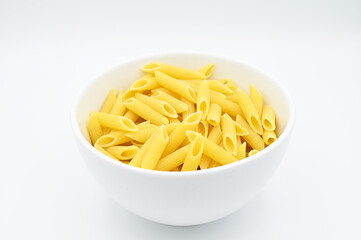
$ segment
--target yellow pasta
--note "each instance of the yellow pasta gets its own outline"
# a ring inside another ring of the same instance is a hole
[[[122,116],[125,113],[126,109],[123,103],[122,97],[123,95],[123,89],[119,90],[117,97],[114,103],[110,112],[110,114]]]
[[[116,94],[114,88],[112,88],[109,93],[107,97],[105,102],[102,107],[101,112],[106,113],[110,113],[111,110],[113,105],[116,100]]]
[[[179,166],[183,163],[188,152],[190,148],[190,145],[187,145],[182,147],[168,155],[159,160],[156,170],[165,171],[169,171]]]
[[[148,90],[156,89],[156,88],[160,87],[154,76],[150,75],[147,75],[143,77],[134,82],[130,88],[131,91],[142,92]]]
[[[198,169],[198,166],[203,152],[204,144],[204,139],[199,133],[198,136],[191,142],[191,146],[184,161],[181,171],[194,171]]]
[[[274,131],[269,131],[265,130],[262,136],[263,140],[266,143],[264,144],[271,145],[277,138],[277,137]]]
[[[136,146],[112,146],[107,148],[106,147],[106,151],[120,160],[128,160],[133,158],[139,150],[140,149]]]
[[[156,91],[150,96],[156,99],[164,101],[168,103],[175,109],[177,113],[181,113],[187,111],[188,109],[188,105],[180,100],[170,95],[163,91]]]
[[[202,120],[205,120],[209,110],[210,104],[210,91],[209,87],[208,82],[207,80],[204,80],[199,86],[197,94],[197,111],[203,112],[202,113]]]
[[[159,85],[181,96],[191,102],[196,103],[196,93],[194,89],[180,80],[177,80],[161,72],[156,71],[158,72],[155,72],[155,77]]]
[[[262,135],[263,131],[262,125],[261,124],[260,117],[250,98],[248,96],[244,91],[238,88],[237,92],[239,99],[238,101],[239,105],[243,112],[249,125],[252,129],[252,130],[261,135]]]
[[[178,115],[175,109],[168,103],[164,101],[153,98],[150,97],[143,94],[137,93],[135,94],[135,98],[139,100],[155,110],[161,114],[169,118],[176,118],[179,116]]]
[[[207,122],[213,126],[218,126],[220,122],[221,114],[222,109],[221,108],[218,104],[214,103],[213,102],[210,106],[210,108],[209,112],[207,116]]]
[[[262,124],[264,129],[268,131],[274,131],[276,128],[275,117],[275,113],[273,109],[270,106],[266,105],[265,105],[263,110],[262,119]]]
[[[154,170],[158,163],[169,140],[169,138],[166,130],[163,124],[154,134],[156,135],[154,139],[155,144],[147,150],[143,157],[142,164],[141,162],[141,167],[147,169]]]
[[[263,96],[251,83],[249,96],[231,79],[209,80],[214,70],[214,63],[209,64],[197,71],[160,63],[153,62],[140,69],[147,74],[132,83],[131,88],[124,90],[120,89],[117,96],[114,89],[110,90],[102,107],[96,111],[90,113],[87,127],[92,145],[99,151],[107,156],[130,166],[153,170],[178,172],[203,170],[220,166],[242,160],[255,154],[267,147],[277,140],[276,130],[276,116],[274,110],[268,105],[263,106]]]
[[[131,138],[127,137],[125,133],[121,131],[114,131],[102,136],[97,139],[96,144],[104,148],[113,146],[129,142],[132,140]]]
[[[258,150],[251,150],[248,155],[249,157],[259,152]]]
[[[206,77],[204,73],[188,69],[170,65],[166,64],[153,62],[148,64],[141,69],[143,71],[149,73],[153,73],[156,75],[157,71],[168,75],[174,78],[179,79],[205,79]]]
[[[196,111],[195,104],[183,98],[180,100],[185,104],[187,105],[187,110],[183,112],[182,113],[182,118],[184,119]]]
[[[264,149],[264,143],[261,137],[251,129],[247,122],[239,115],[237,115],[236,120],[236,122],[242,126],[243,128],[247,130],[248,134],[241,137],[253,148],[260,151],[260,150]]]
[[[215,64],[213,63],[211,63],[207,65],[200,69],[199,72],[203,73],[205,76],[207,80],[211,75],[212,75]]]
[[[221,118],[222,137],[224,146],[225,146],[225,149],[230,152],[235,156],[237,156],[237,140],[236,136],[235,123],[228,114],[224,114]]]
[[[138,129],[134,122],[125,117],[115,115],[106,113],[98,112],[96,112],[97,117],[101,125],[108,128],[119,130],[127,132],[134,132],[138,131]]]
[[[158,125],[164,124],[168,124],[169,123],[168,118],[167,118],[144,103],[134,98],[130,98],[125,101],[124,102],[125,107],[127,108],[141,117],[146,120],[148,120],[152,123]]]
[[[213,142],[208,139],[207,139],[202,136],[204,143],[204,147],[203,152],[204,154],[212,159],[222,165],[225,165],[237,161],[237,158],[236,158],[230,153]],[[197,135],[201,136],[201,135],[193,131],[187,131],[186,133],[191,142]]]
[[[174,131],[170,134],[169,138],[169,142],[165,150],[164,151],[163,156],[165,156],[171,153],[176,150],[185,139],[186,137],[186,131],[191,130],[193,130],[200,121],[201,117],[201,112],[197,112],[190,115],[179,124]]]
[[[215,103],[219,105],[222,109],[222,111],[234,117],[238,114],[240,114],[240,109],[239,105],[235,103],[221,97],[211,94],[211,103]]]
[[[97,116],[94,112],[92,112],[88,121],[87,126],[88,131],[91,141],[92,144],[94,145],[94,144],[97,140],[99,138],[103,135],[103,131]]]
[[[261,115],[262,117],[263,107],[263,98],[259,91],[251,84],[250,85],[250,98],[258,113],[260,117]]]
[[[100,146],[96,144],[94,146],[95,150],[96,149],[100,152],[107,156],[116,160],[118,160],[117,158],[108,152]]]

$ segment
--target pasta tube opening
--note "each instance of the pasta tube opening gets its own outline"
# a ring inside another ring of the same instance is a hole
[[[108,152],[120,160],[127,160],[131,159],[136,155],[139,150],[140,149],[136,146],[113,146],[106,149]]]
[[[155,63],[150,63],[148,64],[141,69],[145,72],[153,73],[155,71],[159,70],[161,66],[159,65],[161,64]]]

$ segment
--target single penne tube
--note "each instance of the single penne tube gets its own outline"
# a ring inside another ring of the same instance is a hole
[[[220,92],[214,91],[215,90],[210,90],[210,95],[213,96],[218,97],[224,99],[226,99],[226,95]]]
[[[155,73],[155,77],[159,85],[181,96],[191,102],[196,103],[196,93],[194,89],[185,83],[161,72],[157,71]]]
[[[164,151],[163,156],[166,156],[175,151],[186,138],[186,131],[191,130],[193,130],[200,121],[201,119],[201,112],[197,112],[190,115],[181,122],[170,135],[168,144],[165,150]]]
[[[121,88],[118,93],[117,97],[114,103],[110,112],[110,114],[116,115],[123,116],[126,110],[125,106],[124,106],[122,98],[123,92],[123,91]]]
[[[136,92],[137,91],[134,91],[130,89],[126,90],[122,95],[122,100],[124,101],[132,97],[134,97],[134,96]]]
[[[204,144],[204,146],[203,153],[210,158],[215,161],[222,165],[225,165],[237,161],[237,157],[236,159],[232,154],[208,139],[193,131],[187,131],[186,134],[188,138],[191,142],[194,140],[197,135],[199,135],[203,138]]]
[[[135,122],[139,119],[139,115],[138,115],[135,113],[129,110],[127,111],[126,111],[124,115],[122,116],[127,118],[129,119],[134,122]]]
[[[182,112],[182,118],[184,119],[186,118],[193,113],[196,112],[196,108],[194,103],[187,100],[188,99],[181,98],[181,101],[185,104],[187,105],[187,110]]]
[[[256,133],[252,130],[248,124],[245,119],[244,119],[239,115],[237,115],[236,120],[236,122],[242,126],[248,133],[248,135],[245,135],[241,137],[253,148],[260,151],[261,150],[265,148],[264,143],[261,137]]]
[[[178,116],[176,110],[168,103],[164,101],[160,100],[144,95],[145,94],[136,93],[135,96],[135,98],[139,100],[155,110],[161,114],[169,118],[177,118]]]
[[[266,145],[271,145],[277,138],[277,137],[274,131],[269,131],[265,130],[262,136],[263,140],[264,141]]]
[[[96,149],[100,152],[109,157],[113,159],[118,160],[117,158],[104,149],[100,146],[96,144],[94,146],[95,150]]]
[[[156,143],[157,144],[155,140],[158,140],[159,137],[156,135],[162,134],[162,130],[158,130],[153,133],[139,150],[129,163],[129,165],[137,167],[141,167],[141,164],[144,157],[149,148],[153,147]],[[160,127],[157,128],[160,129]]]
[[[158,163],[169,140],[169,138],[166,130],[164,125],[160,125],[162,126],[154,133],[156,135],[154,139],[154,143],[156,143],[149,148],[144,155],[142,160],[141,167],[145,169],[154,170],[156,167]]]
[[[220,125],[213,127],[208,136],[208,140],[212,141],[213,142],[218,145],[219,145],[222,140],[222,133]],[[201,170],[209,168],[210,164],[213,160],[209,157],[205,155],[203,155],[199,164]]]
[[[209,63],[211,64],[208,64],[199,70],[199,72],[203,73],[205,76],[207,80],[211,75],[212,75],[215,64],[213,63]]]
[[[235,103],[218,96],[211,94],[211,103],[215,103],[219,105],[221,107],[222,111],[234,117],[241,112],[239,105]]]
[[[133,158],[139,150],[139,148],[138,147],[133,145],[134,146],[113,146],[106,148],[106,152],[107,151],[118,159],[121,160],[128,160]]]
[[[153,62],[148,64],[141,69],[144,72],[150,73],[154,73],[156,76],[156,71],[161,72],[170,76],[177,79],[200,79],[202,80],[206,78],[206,77],[204,73],[188,69],[170,65],[166,64]]]
[[[246,142],[244,142],[238,147],[237,158],[239,160],[246,158]]]
[[[129,89],[132,91],[139,92],[143,92],[143,91],[155,89],[160,87],[154,76],[151,76],[147,75],[143,77],[134,82],[132,85]]]
[[[180,120],[177,118],[169,118],[169,123],[180,123]]]
[[[114,88],[112,88],[108,94],[106,99],[102,107],[100,112],[106,113],[110,113],[111,110],[115,101],[116,101],[117,96],[116,95]]]
[[[270,132],[270,131],[274,131],[276,128],[275,117],[275,113],[273,109],[268,105],[265,105],[263,110],[262,119],[262,124],[264,129]]]
[[[223,146],[224,144],[226,150],[230,152],[235,156],[237,156],[237,140],[236,136],[235,123],[232,119],[228,114],[223,114],[221,118],[221,124],[222,134]]]
[[[172,92],[165,88],[161,87],[159,88],[158,88],[151,90],[152,95],[160,91],[161,92],[163,92],[177,99],[181,98],[180,97],[179,95],[173,92]]]
[[[200,121],[196,126],[196,132],[200,133],[202,136],[207,137],[208,135],[208,123],[205,121]]]
[[[221,114],[222,110],[220,106],[218,105],[219,104],[213,103],[210,105],[210,109],[207,116],[207,122],[213,126],[218,126],[220,122]]]
[[[197,111],[203,112],[202,113],[202,120],[205,120],[209,110],[210,104],[210,91],[209,87],[208,82],[207,80],[204,80],[199,86],[197,94],[197,103],[196,101],[197,107]]]
[[[138,129],[134,122],[129,119],[125,117],[115,115],[106,113],[98,112],[96,112],[97,118],[98,118],[101,125],[108,128],[119,130],[126,132],[134,132],[138,131]]]
[[[198,168],[199,162],[200,162],[203,151],[204,145],[204,140],[205,138],[200,135],[199,135],[191,142],[191,146],[184,161],[181,171],[196,171]]]
[[[188,109],[188,105],[180,100],[168,94],[163,91],[159,91],[155,92],[150,96],[156,99],[164,101],[168,103],[175,109],[177,113],[181,113],[187,111]]]
[[[222,79],[218,80],[220,81],[224,84],[229,88],[233,90],[235,93],[236,91],[236,90],[238,87],[236,83],[235,83],[233,79],[227,78],[226,79]]]
[[[148,125],[150,126],[144,125],[144,127],[139,127],[138,126],[139,130],[138,132],[130,133],[126,133],[125,136],[126,136],[141,143],[145,143],[153,133],[157,130],[158,126],[151,124]],[[165,127],[168,134],[168,135],[172,133],[178,124],[166,124]]]
[[[231,94],[226,95],[226,99],[233,102],[238,104],[238,95],[235,93]]]
[[[87,125],[87,127],[90,139],[92,144],[94,145],[99,138],[103,135],[103,131],[101,125],[95,112],[92,112],[90,115]]]
[[[181,165],[184,161],[186,156],[189,151],[190,147],[190,143],[189,145],[187,145],[178,149],[170,154],[160,159],[155,170],[165,171],[169,171]]]
[[[148,120],[152,123],[158,125],[164,124],[168,124],[169,123],[168,118],[167,118],[155,110],[139,100],[135,98],[130,98],[125,101],[124,102],[125,107],[127,108],[141,117],[146,120]]]
[[[249,125],[252,129],[252,130],[261,135],[262,135],[263,131],[262,125],[261,122],[260,117],[256,109],[248,95],[242,90],[238,88],[237,91],[238,98],[238,103]]]
[[[126,143],[131,141],[133,140],[125,135],[127,134],[121,131],[114,131],[102,136],[97,139],[96,144],[104,148]]]
[[[260,151],[254,149],[252,150],[248,153],[248,155],[249,157],[253,155],[254,155]]]
[[[209,84],[210,89],[215,91],[218,92],[226,94],[232,94],[233,92],[233,90],[229,88],[221,82],[217,80],[207,80]]]
[[[199,166],[201,170],[208,169],[210,164],[212,161],[212,159],[205,155],[202,155],[199,163]]]
[[[260,117],[261,115],[262,117],[263,107],[263,98],[259,91],[251,84],[250,85],[250,98],[258,113]]]
[[[235,125],[236,135],[239,136],[245,136],[249,134],[249,133],[246,128],[243,127],[240,123],[236,122],[235,121]]]

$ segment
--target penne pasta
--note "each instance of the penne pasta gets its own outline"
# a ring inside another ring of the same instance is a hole
[[[146,120],[148,120],[152,123],[158,125],[164,124],[168,124],[169,123],[168,118],[167,118],[144,103],[135,98],[130,98],[125,101],[124,102],[125,107],[127,108],[141,117]]]
[[[139,100],[155,110],[161,114],[169,118],[176,118],[179,116],[178,115],[174,108],[168,103],[164,101],[160,100],[144,95],[145,94],[136,93],[135,96],[135,98]]]
[[[190,145],[186,145],[186,146],[180,148],[168,155],[160,159],[156,168],[156,170],[165,171],[169,171],[181,165],[184,161],[186,156],[189,151],[190,147]]]
[[[130,89],[126,90],[122,95],[122,100],[124,101],[132,97],[134,97],[134,96],[136,92],[137,91],[134,91]]]
[[[156,75],[157,72],[162,72],[162,73],[170,76],[177,79],[200,79],[202,80],[206,78],[205,74],[201,72],[188,69],[170,65],[166,64],[153,62],[148,64],[141,69],[144,72],[150,73],[154,73]]]
[[[237,140],[236,136],[235,123],[228,114],[224,114],[221,118],[222,138],[225,149],[230,152],[235,156],[237,156]]]
[[[164,101],[168,103],[175,109],[177,113],[181,113],[187,111],[188,109],[188,105],[180,100],[168,94],[163,91],[156,91],[158,92],[154,92],[151,97],[155,98],[156,99]]]
[[[204,146],[203,153],[210,158],[215,161],[222,165],[225,165],[237,161],[237,157],[236,159],[232,154],[228,152],[224,149],[217,145],[217,144],[202,136],[204,142]],[[188,131],[186,133],[188,138],[192,143],[192,139],[193,141],[197,135],[201,135],[193,131]]]
[[[136,146],[111,146],[106,149],[107,152],[114,156],[119,160],[128,160],[133,158],[139,150],[140,149]]]
[[[248,155],[249,157],[259,152],[258,150],[251,150]]]
[[[204,80],[199,86],[197,94],[197,111],[200,111],[202,114],[202,120],[205,120],[209,110],[210,104],[210,91],[209,87],[208,82],[207,80]]]
[[[180,123],[181,121],[177,118],[169,118],[169,123]]]
[[[160,87],[154,76],[150,75],[146,75],[134,82],[130,88],[131,91],[139,92],[143,92],[147,90],[152,90]]]
[[[222,109],[221,108],[218,104],[214,103],[213,102],[210,106],[210,108],[209,112],[207,116],[207,122],[213,126],[218,126],[220,122],[221,114]]]
[[[196,126],[196,131],[202,135],[202,136],[207,137],[208,135],[208,123],[205,121],[200,121]]]
[[[238,160],[242,160],[242,159],[246,158],[246,142],[244,142],[238,147],[237,158]]]
[[[266,145],[271,145],[277,138],[277,137],[274,131],[269,131],[265,130],[262,136],[263,140],[264,141]]]
[[[270,106],[266,105],[265,105],[263,110],[262,119],[262,124],[264,129],[268,131],[274,131],[276,128],[275,117],[275,113],[273,109]]]
[[[181,171],[194,171],[198,169],[198,166],[203,152],[204,144],[204,138],[199,133],[191,143],[191,146],[184,161]]]
[[[180,80],[177,80],[161,72],[156,71],[158,72],[155,72],[155,77],[159,85],[181,96],[191,102],[196,103],[196,93],[194,89]]]
[[[209,166],[209,168],[212,168],[221,166],[222,165],[215,161],[212,161]]]
[[[96,142],[96,144],[104,148],[126,143],[131,141],[132,139],[128,137],[127,137],[125,133],[121,131],[114,131],[100,137],[98,139]]]
[[[169,140],[169,138],[166,130],[163,124],[154,134],[155,136],[154,140],[155,144],[147,150],[143,157],[142,164],[141,162],[141,167],[147,169],[154,170],[158,163]]]
[[[165,150],[164,151],[163,156],[166,156],[175,151],[186,138],[186,131],[191,130],[193,130],[200,121],[201,117],[201,112],[197,112],[190,115],[179,124],[174,131],[170,134],[169,138],[169,142]]]
[[[262,125],[261,124],[260,117],[250,98],[248,96],[244,91],[238,88],[237,90],[237,94],[239,98],[238,101],[240,107],[249,125],[252,129],[252,130],[261,135],[262,135],[263,131]]]
[[[187,110],[183,112],[182,113],[182,118],[184,119],[188,117],[190,115],[196,111],[195,104],[183,98],[180,100],[185,104],[187,105]]]
[[[212,75],[215,64],[213,63],[211,63],[207,65],[200,69],[199,72],[203,73],[204,74],[206,79],[207,79]]]
[[[220,97],[215,95],[211,94],[211,103],[215,103],[219,105],[222,109],[222,111],[234,117],[238,115],[236,114],[240,114],[240,110],[241,112],[239,105],[235,103]]]
[[[215,127],[213,127],[213,128],[210,132],[208,136],[208,140],[212,141],[213,142],[218,145],[221,142],[222,138],[222,134],[220,126],[219,125]],[[205,155],[203,155],[199,164],[201,170],[209,168],[209,166],[212,161],[213,160],[209,157]]]
[[[110,113],[111,110],[113,105],[116,100],[117,97],[115,91],[113,87],[108,94],[108,95],[101,109],[101,112],[106,113]]]
[[[100,152],[109,157],[113,159],[118,160],[117,158],[108,152],[100,146],[96,144],[94,146],[95,150],[96,149]]]
[[[97,118],[98,118],[101,125],[108,128],[119,130],[127,132],[134,132],[138,131],[138,129],[134,122],[125,117],[109,114],[108,113],[96,112]]]
[[[92,144],[94,145],[98,138],[99,138],[103,135],[103,131],[97,116],[94,111],[90,115],[90,117],[87,124],[87,128],[90,138]]]
[[[110,114],[116,115],[123,116],[126,110],[125,106],[124,106],[122,98],[123,94],[123,89],[119,90],[117,97],[114,103],[110,112]]]
[[[147,141],[152,134],[156,131],[158,127],[155,125],[149,124],[149,126],[139,127],[138,126],[139,130],[138,132],[130,133],[126,133],[125,136],[129,137],[129,138],[137,141],[141,143],[143,143]],[[174,130],[179,124],[166,124],[165,127],[168,134],[168,135],[172,133]]]
[[[139,116],[135,113],[129,110],[124,114],[124,118],[125,117],[134,122],[136,122],[139,118]]]
[[[261,137],[251,129],[247,122],[239,115],[237,115],[236,120],[236,122],[244,128],[248,133],[248,135],[245,135],[241,137],[253,148],[260,151],[260,150],[264,149],[264,143]]]
[[[250,85],[250,98],[258,113],[260,117],[261,115],[262,117],[263,107],[263,98],[259,91],[251,84]]]

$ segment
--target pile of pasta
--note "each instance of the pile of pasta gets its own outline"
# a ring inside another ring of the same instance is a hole
[[[250,84],[250,92],[249,96],[230,79],[211,80],[211,76],[214,68],[214,62],[197,71],[155,62],[146,65],[141,70],[146,74],[133,83],[125,92],[121,88],[116,94],[115,89],[111,89],[100,111],[96,112],[91,112],[87,127],[93,146],[99,151],[109,157],[129,165],[146,169],[165,171],[189,171],[202,170],[224,165],[238,161],[255,154],[274,142],[277,138],[275,131],[276,127],[276,119],[274,110],[269,106],[263,104],[263,97],[254,86]]]

